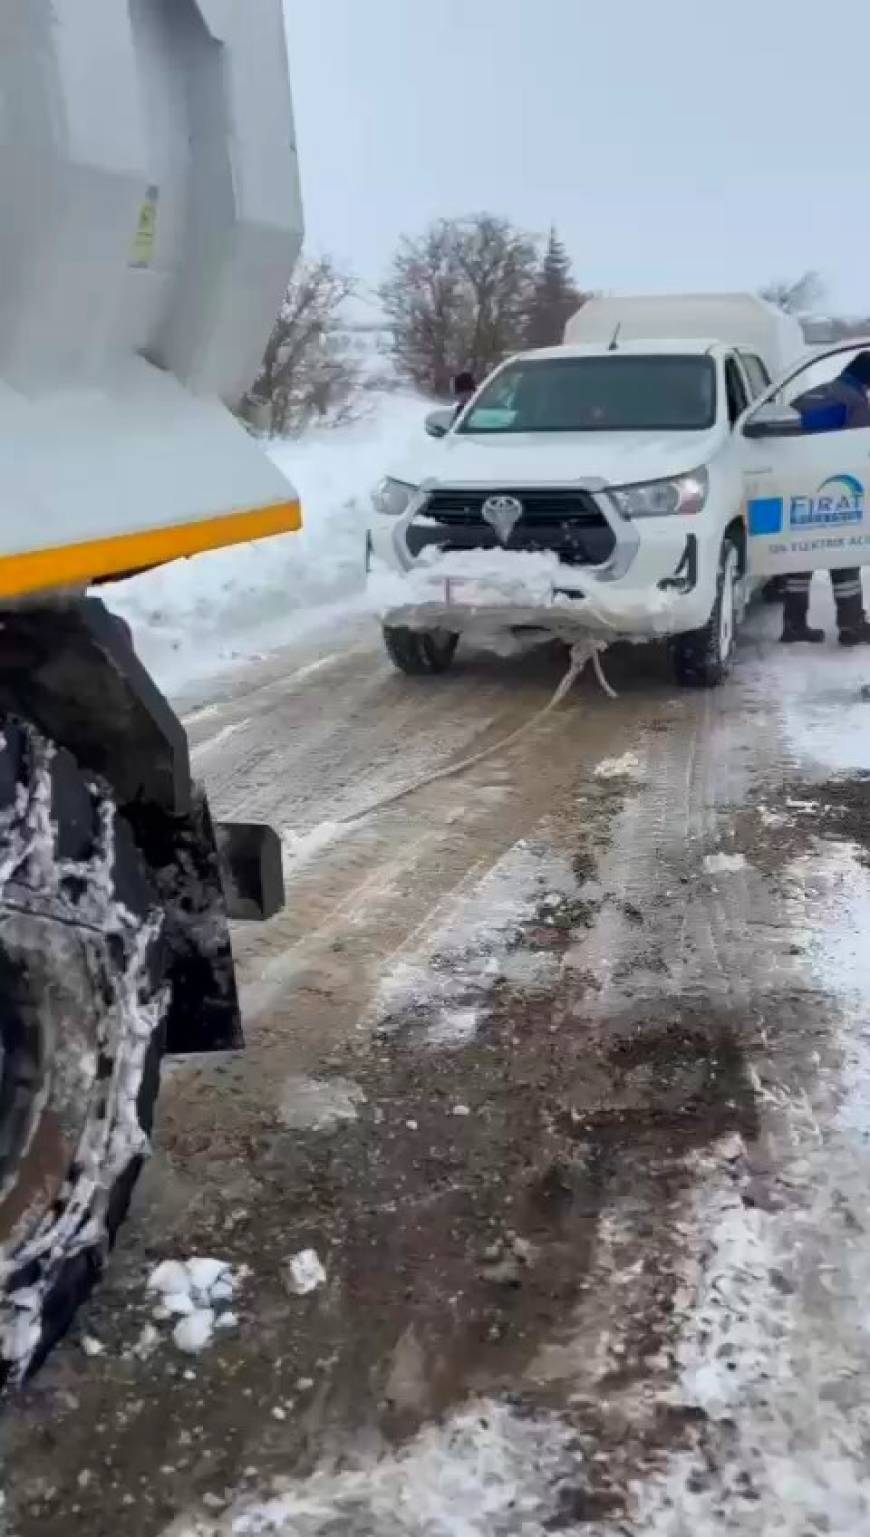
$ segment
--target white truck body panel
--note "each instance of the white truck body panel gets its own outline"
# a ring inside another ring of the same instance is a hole
[[[212,396],[190,394],[176,378],[135,357],[118,360],[105,374],[101,387],[55,389],[39,397],[38,406],[0,381],[0,515],[4,556],[62,548],[73,536],[76,543],[111,540],[123,532],[144,533],[229,517],[242,509],[274,507],[292,495],[287,483],[253,438],[228,416],[225,406]],[[11,489],[25,516],[11,517]]]
[[[4,0],[0,22],[0,184],[4,217],[0,224],[0,555],[139,533],[295,502],[293,490],[229,413],[252,380],[302,242],[302,218],[281,0]]]
[[[757,354],[765,362],[772,377],[778,375],[806,350],[802,329],[798,321],[757,296],[749,293],[717,294],[647,295],[619,297],[598,297],[590,299],[567,323],[564,340],[566,345],[589,344],[608,347],[616,335],[618,344],[665,342],[671,344],[690,340],[715,342]]]

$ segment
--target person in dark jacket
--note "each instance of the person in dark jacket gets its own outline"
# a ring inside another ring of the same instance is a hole
[[[791,404],[801,414],[804,431],[808,433],[839,431],[870,426],[870,350],[858,353],[836,378],[797,397]],[[870,625],[864,611],[860,568],[832,569],[831,578],[836,608],[840,644],[846,647],[870,643]],[[781,641],[786,644],[799,642],[822,643],[825,638],[824,630],[808,625],[808,613],[812,572],[790,573],[785,580],[783,627]]]
[[[465,371],[454,376],[452,386],[454,398],[457,402],[453,417],[454,423],[465,408],[475,393],[477,388],[476,381],[472,373]]]

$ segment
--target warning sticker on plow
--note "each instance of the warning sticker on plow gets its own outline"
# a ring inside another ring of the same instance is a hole
[[[156,185],[148,186],[146,198],[140,211],[138,227],[132,245],[129,265],[134,268],[141,269],[147,268],[152,264],[156,242],[159,189]]]

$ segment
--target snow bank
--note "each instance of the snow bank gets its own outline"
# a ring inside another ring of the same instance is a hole
[[[163,688],[172,691],[319,628],[362,597],[364,585],[364,535],[370,491],[392,458],[422,431],[427,402],[412,393],[387,393],[376,397],[372,415],[348,427],[314,430],[299,440],[277,441],[266,447],[274,461],[294,482],[302,498],[305,526],[299,535],[284,535],[179,561],[120,583],[104,585],[97,594],[132,626],[138,654]]]
[[[786,733],[793,751],[804,761],[835,772],[870,769],[870,699],[862,692],[870,682],[870,649],[861,646],[853,651],[843,650],[836,642],[837,626],[828,573],[817,572],[812,583],[811,622],[825,627],[828,638],[826,645],[774,648],[743,664],[744,674],[768,700],[776,700],[783,716]],[[870,606],[870,573],[864,572],[864,607]]]
[[[554,1415],[527,1415],[499,1402],[478,1401],[457,1412],[441,1425],[427,1427],[404,1447],[388,1451],[379,1459],[361,1456],[358,1465],[336,1469],[323,1466],[304,1478],[287,1480],[274,1494],[258,1500],[243,1496],[231,1502],[224,1513],[183,1516],[169,1528],[164,1537],[322,1537],[341,1532],[366,1537],[520,1537],[545,1537],[549,1531],[566,1529],[565,1509],[583,1476],[583,1461],[576,1434]]]
[[[791,863],[787,874],[793,933],[806,942],[820,1003],[832,1028],[843,1067],[817,1059],[819,1078],[814,1097],[756,1073],[755,1093],[768,1110],[764,1157],[779,1168],[776,1200],[757,1204],[745,1201],[741,1180],[705,1154],[697,1158],[698,1179],[688,1223],[700,1270],[695,1301],[682,1315],[676,1349],[679,1383],[669,1400],[704,1411],[702,1451],[675,1455],[665,1470],[634,1490],[636,1505],[624,1530],[648,1537],[801,1537],[823,1532],[832,1537],[864,1537],[870,1530],[870,1497],[866,1450],[870,1436],[870,1331],[867,1320],[870,1256],[865,1217],[870,1164],[870,1034],[866,1025],[870,959],[865,939],[870,912],[866,872],[850,845],[828,845]]]

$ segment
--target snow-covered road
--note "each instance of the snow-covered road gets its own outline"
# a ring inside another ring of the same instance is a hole
[[[155,1153],[106,1283],[72,1337],[4,1422],[9,1537],[263,1537],[488,1537],[563,1531],[590,1537],[863,1536],[870,1531],[866,1200],[870,1107],[866,1027],[870,982],[862,934],[868,899],[870,705],[858,700],[870,657],[780,651],[770,639],[776,615],[755,614],[733,681],[713,695],[677,693],[655,652],[612,657],[616,705],[585,683],[540,730],[470,771],[348,825],[345,820],[431,770],[500,741],[546,702],[563,670],[561,656],[541,651],[509,663],[470,652],[453,675],[417,683],[389,671],[370,619],[355,613],[233,673],[185,708],[194,759],[219,813],[268,818],[283,831],[289,906],[272,924],[235,935],[249,1034],[245,1055],[169,1067]],[[212,1256],[231,1266],[230,1320],[198,1355],[179,1352],[146,1284],[158,1260]]]

